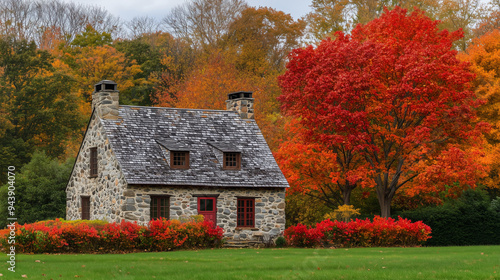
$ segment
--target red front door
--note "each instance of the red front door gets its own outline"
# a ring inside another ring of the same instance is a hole
[[[216,213],[216,198],[214,197],[199,197],[198,200],[198,213],[199,215],[203,215],[205,220],[208,221],[212,221],[215,228],[216,224],[217,226]]]

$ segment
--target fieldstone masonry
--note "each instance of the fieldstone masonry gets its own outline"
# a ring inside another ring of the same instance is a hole
[[[116,90],[117,84],[112,81],[105,80],[95,85],[95,90],[92,94],[92,109],[96,109],[96,114],[102,118],[109,119],[118,119],[119,111],[119,91]]]
[[[124,203],[123,194],[127,184],[110,144],[106,136],[101,122],[98,117],[94,114],[89,124],[84,140],[82,144],[66,190],[67,198],[66,216],[68,220],[81,219],[81,196],[90,196],[90,218],[94,220],[106,220],[112,222],[119,222],[125,218],[124,214],[118,206]],[[98,161],[98,177],[90,177],[90,148],[97,147]]]
[[[239,114],[242,119],[254,119],[254,110],[253,106],[254,102],[254,98],[252,98],[252,92],[235,92],[228,94],[229,99],[226,102],[226,107],[228,111],[235,111]]]

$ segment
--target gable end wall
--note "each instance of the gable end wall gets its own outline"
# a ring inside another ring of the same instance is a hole
[[[74,220],[81,219],[81,196],[90,196],[90,220],[105,220],[111,222],[120,222],[124,215],[119,206],[124,203],[124,198],[122,195],[126,186],[126,181],[114,154],[111,146],[105,134],[101,121],[93,114],[72,173],[67,187],[66,216],[66,220]],[[90,148],[97,147],[98,161],[98,176],[94,178],[90,178]]]

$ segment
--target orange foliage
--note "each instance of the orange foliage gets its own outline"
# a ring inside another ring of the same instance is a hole
[[[424,195],[436,196],[442,193],[448,197],[456,198],[460,195],[464,188],[474,187],[478,181],[486,176],[489,170],[488,166],[484,164],[485,158],[484,152],[480,148],[471,147],[466,149],[458,146],[451,146],[448,150],[444,151],[434,158],[415,164],[415,170],[420,173],[415,182],[401,189],[407,196],[412,197],[418,195]],[[458,182],[459,184],[454,185],[450,188],[452,182]],[[446,186],[448,181],[448,189]]]
[[[486,143],[483,144],[487,155],[486,162],[491,168],[489,175],[481,182],[490,188],[500,188],[500,162],[497,161],[500,157],[500,30],[495,30],[481,37],[474,40],[465,53],[460,54],[461,59],[470,63],[470,69],[476,74],[476,78],[473,82],[473,88],[477,97],[485,102],[478,109],[478,117],[483,121],[489,123],[491,127],[491,131],[485,135]]]
[[[350,199],[352,191],[359,185],[364,187],[368,186],[370,181],[368,177],[369,172],[367,168],[362,167],[358,157],[350,153],[345,147],[335,148],[329,147],[319,142],[314,142],[308,137],[306,129],[300,124],[298,120],[292,120],[284,126],[289,136],[280,146],[278,150],[274,155],[282,171],[290,184],[290,188],[286,194],[302,193],[308,195],[324,202],[329,208],[334,209],[339,205],[350,204]]]

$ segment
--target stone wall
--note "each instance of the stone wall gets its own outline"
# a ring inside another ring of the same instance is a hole
[[[184,219],[197,214],[197,196],[217,196],[217,224],[224,229],[226,237],[230,237],[234,239],[247,240],[254,239],[256,234],[265,237],[274,237],[283,233],[285,226],[285,189],[281,188],[272,189],[232,188],[196,187],[167,187],[149,186],[131,186],[124,192],[124,196],[126,203],[122,207],[122,212],[127,220],[134,221],[144,224],[150,219],[150,195],[170,195],[170,219]],[[237,197],[255,197],[255,222],[256,228],[252,229],[236,229],[237,213]]]
[[[95,220],[106,220],[110,222],[114,221],[119,222],[124,218],[124,214],[119,206],[124,203],[123,192],[126,186],[126,182],[114,155],[110,144],[104,133],[104,130],[100,121],[94,113],[91,120],[83,142],[70,179],[67,186],[66,192],[67,196],[66,215],[66,220],[72,220],[81,219],[81,196],[90,196],[90,219]],[[98,177],[90,177],[90,148],[97,147],[98,161]]]

